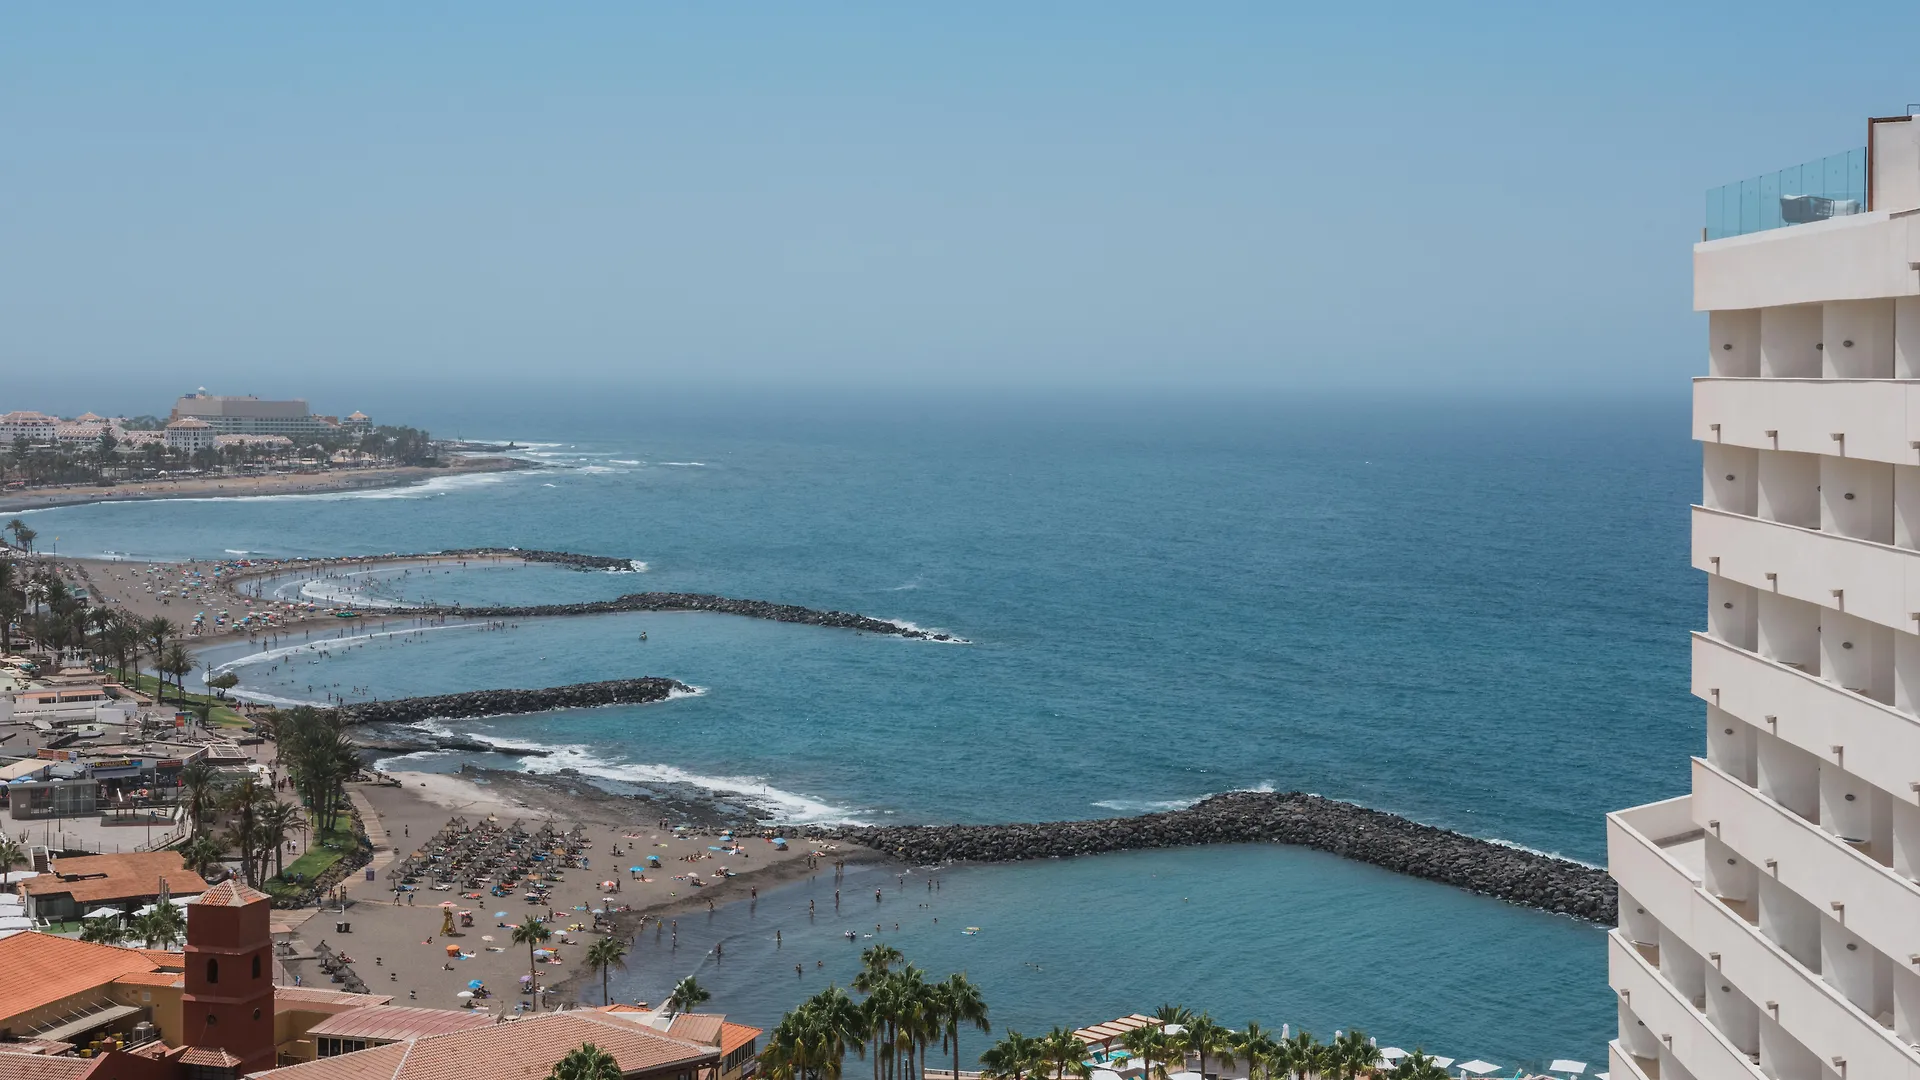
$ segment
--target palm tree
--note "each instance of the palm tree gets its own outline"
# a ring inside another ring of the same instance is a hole
[[[26,861],[26,852],[16,841],[0,834],[0,888],[10,884],[10,874],[13,866]]]
[[[847,1049],[863,1055],[867,1030],[863,1011],[838,986],[830,986],[785,1015],[771,1033],[767,1048],[760,1057],[761,1070],[769,1080],[839,1080]]]
[[[167,643],[156,664],[156,668],[165,675],[174,676],[178,700],[185,703],[184,677],[200,667],[200,663],[181,641],[176,640]],[[205,727],[205,720],[203,716],[201,725]]]
[[[693,976],[688,976],[675,984],[666,1001],[666,1008],[672,1012],[688,1012],[697,1006],[711,1000],[711,993],[699,985]]]
[[[200,831],[202,818],[213,800],[217,775],[213,767],[202,760],[196,760],[184,766],[179,775],[179,792],[188,812],[190,835],[197,835]]]
[[[230,790],[222,801],[224,808],[235,813],[237,817],[230,833],[230,838],[240,854],[243,880],[250,886],[255,884],[255,851],[264,847],[259,826],[259,818],[265,804],[274,800],[271,792],[262,787],[252,775],[248,774],[240,783]]]
[[[1091,1076],[1091,1066],[1086,1063],[1086,1045],[1070,1031],[1057,1026],[1039,1040],[1039,1054],[1041,1063],[1055,1080],[1065,1080],[1068,1076],[1086,1080]]]
[[[988,1080],[1024,1080],[1025,1075],[1040,1065],[1039,1041],[1015,1031],[1009,1030],[1005,1036],[982,1052],[980,1059],[983,1075]]]
[[[1338,1035],[1329,1048],[1331,1072],[1335,1080],[1350,1080],[1374,1068],[1378,1060],[1378,1049],[1363,1031],[1356,1029]]]
[[[1169,1074],[1164,1064],[1173,1052],[1172,1040],[1161,1026],[1150,1025],[1135,1028],[1124,1033],[1120,1040],[1122,1047],[1143,1063],[1143,1080],[1166,1080]]]
[[[163,674],[160,667],[167,643],[178,635],[178,626],[163,616],[156,616],[140,621],[140,628],[148,646],[148,651],[155,661],[156,678]]]
[[[624,971],[626,967],[625,959],[629,951],[619,938],[614,936],[604,936],[590,945],[585,954],[586,961],[590,968],[599,972],[603,981],[603,1003],[610,1006],[609,969],[616,967]]]
[[[624,1074],[613,1056],[589,1042],[565,1055],[553,1066],[547,1080],[620,1080]]]
[[[869,995],[868,1008],[871,1022],[867,1026],[873,1045],[873,1067],[875,1080],[879,1080],[883,1055],[882,1038],[890,1029],[878,1014],[882,1007],[873,996],[888,979],[892,965],[904,961],[904,955],[891,945],[878,944],[865,949],[861,955],[862,967],[850,984],[856,992]],[[890,1046],[884,1053],[890,1064],[891,1052]]]
[[[15,545],[25,552],[31,554],[34,541],[37,537],[37,533],[26,525],[21,519],[16,517],[10,520],[5,527],[6,531],[13,533]]]
[[[1449,1080],[1446,1070],[1438,1065],[1433,1058],[1416,1049],[1414,1052],[1401,1059],[1386,1075],[1392,1080]]]
[[[539,1007],[539,999],[536,962],[534,954],[536,949],[552,938],[552,932],[543,921],[530,915],[523,919],[521,924],[514,927],[511,942],[515,944],[526,944],[529,949],[530,980],[535,1012]]]
[[[20,586],[20,575],[14,562],[10,558],[0,557],[0,653],[12,653],[12,624],[26,611],[26,597]]]
[[[225,848],[210,836],[205,834],[198,834],[193,836],[177,849],[187,867],[203,878],[207,878],[213,867],[225,858]]]
[[[127,939],[128,931],[122,919],[116,916],[83,920],[80,941],[112,945],[120,945]]]
[[[936,987],[938,1008],[937,1015],[943,1041],[950,1047],[953,1058],[953,1078],[958,1080],[960,1055],[959,1042],[960,1028],[964,1025],[972,1026],[985,1035],[991,1032],[986,1003],[978,988],[969,981],[963,973],[954,973]]]
[[[1230,1033],[1207,1014],[1203,1013],[1186,1024],[1175,1045],[1179,1050],[1196,1054],[1199,1059],[1199,1070],[1204,1077],[1209,1056],[1226,1057],[1230,1064],[1232,1047],[1229,1039]]]
[[[1164,1003],[1156,1009],[1154,1016],[1164,1025],[1177,1025],[1184,1026],[1193,1020],[1195,1015],[1189,1008],[1176,1004]]]
[[[1232,1036],[1231,1040],[1234,1053],[1238,1058],[1248,1063],[1250,1080],[1267,1080],[1263,1074],[1270,1075],[1272,1057],[1278,1045],[1257,1021],[1248,1021],[1242,1031]]]
[[[131,929],[132,936],[145,942],[148,948],[168,949],[185,935],[185,921],[179,908],[170,903],[159,903],[151,912],[134,918]]]
[[[1306,1080],[1310,1074],[1319,1070],[1324,1058],[1324,1048],[1312,1034],[1303,1030],[1290,1038],[1281,1041],[1274,1061],[1286,1072],[1290,1073],[1298,1080]]]
[[[280,802],[268,792],[256,812],[255,831],[261,864],[258,877],[263,880],[266,876],[266,860],[268,853],[274,857],[275,876],[284,876],[284,856],[287,842],[293,832],[304,830],[306,826],[305,816],[300,808],[290,803]]]

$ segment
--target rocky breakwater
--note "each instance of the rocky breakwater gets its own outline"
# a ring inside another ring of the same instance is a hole
[[[1205,844],[1272,842],[1299,845],[1522,905],[1611,925],[1616,919],[1617,890],[1604,870],[1410,821],[1400,816],[1302,793],[1237,792],[1214,796],[1184,810],[1113,819],[1009,825],[855,826],[814,829],[811,835],[853,842],[915,863],[935,864],[959,861],[999,862]]]
[[[494,619],[507,619],[637,612],[713,612],[771,621],[837,628],[905,638],[957,643],[966,640],[947,633],[923,630],[854,613],[821,610],[757,600],[729,598],[710,594],[650,592],[624,595],[610,600],[563,604],[465,607],[430,607],[409,609],[411,613]]]
[[[633,571],[637,569],[636,560],[583,554],[570,552],[512,548],[484,548],[480,549],[458,549],[437,553],[437,557],[460,556],[514,558],[525,562],[558,565],[581,571]]]
[[[446,719],[535,713],[561,709],[658,702],[679,693],[693,693],[692,688],[673,679],[647,677],[575,684],[542,689],[498,689],[353,704],[342,707],[339,712],[349,724],[407,724],[429,719]]]

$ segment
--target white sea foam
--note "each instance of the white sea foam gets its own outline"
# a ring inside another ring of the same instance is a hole
[[[706,463],[698,462],[687,462],[667,461],[658,463],[664,466],[689,467],[707,467]]]
[[[223,549],[225,553],[240,556],[252,554],[254,552],[244,549]]]
[[[1183,810],[1191,807],[1209,796],[1202,796],[1198,798],[1163,800],[1142,800],[1118,799],[1097,801],[1091,804],[1096,807],[1129,814],[1165,812]]]
[[[908,630],[926,634],[949,633],[947,641],[933,643],[940,644],[954,644],[965,645],[972,644],[972,641],[938,628],[930,628],[922,627],[908,620],[881,617],[876,620]],[[922,639],[932,641],[932,638]]]
[[[547,482],[540,485],[547,488],[554,488],[558,486],[551,482]]]
[[[609,458],[609,463],[614,464],[632,466],[636,466],[643,463],[638,460],[616,459]]]
[[[611,574],[644,573],[648,571],[650,565],[643,560],[631,559],[627,568],[613,567],[608,567],[603,572]]]
[[[319,639],[248,654],[222,663],[210,669],[207,674],[215,675],[302,654],[316,654],[376,639],[443,631],[482,629],[487,625],[481,622],[464,622],[433,626],[379,631],[340,638]]]

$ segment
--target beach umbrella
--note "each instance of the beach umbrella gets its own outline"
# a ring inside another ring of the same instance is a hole
[[[481,940],[487,942],[492,942],[495,938],[491,935],[481,935]]]
[[[1484,1075],[1498,1071],[1499,1067],[1493,1064],[1478,1059],[1474,1059],[1460,1064],[1456,1066],[1464,1072],[1468,1072],[1478,1075]]]
[[[499,918],[504,918],[508,916],[509,912],[502,910],[504,911],[498,911],[494,913],[494,917]]]
[[[438,906],[442,908],[454,908],[458,905],[451,901],[440,902]]]
[[[1379,1050],[1379,1058],[1390,1064],[1395,1063],[1402,1058],[1408,1056],[1408,1052],[1398,1047],[1387,1047]]]
[[[484,984],[482,980],[474,979],[468,983],[468,989],[480,989]]]
[[[1585,1072],[1588,1063],[1569,1059],[1554,1059],[1548,1067],[1547,1071],[1557,1073],[1561,1072],[1578,1075]]]
[[[457,956],[459,953],[459,947],[455,944],[450,944],[445,947],[447,956]]]
[[[630,866],[630,872],[636,872],[634,873],[643,872],[644,868],[640,866]]]
[[[459,992],[455,995],[457,998],[468,999],[472,998],[475,996],[472,990],[465,990]]]

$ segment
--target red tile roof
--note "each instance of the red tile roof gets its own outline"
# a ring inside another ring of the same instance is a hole
[[[160,879],[165,879],[169,892],[175,895],[203,893],[209,884],[186,866],[179,852],[165,851],[60,858],[53,861],[54,872],[27,879],[19,884],[27,895],[42,896],[70,894],[75,903],[89,905],[130,898],[158,895]]]
[[[308,1062],[271,1072],[275,1080],[469,1080],[483,1076],[490,1080],[543,1080],[562,1057],[588,1041],[612,1055],[625,1075],[679,1066],[717,1063],[719,1050],[674,1038],[652,1028],[632,1014],[611,1014],[585,1010],[552,1014],[397,1043]]]
[[[763,1033],[763,1029],[742,1024],[725,1022],[722,1027],[720,1049],[723,1056],[728,1055],[756,1039]]]
[[[350,1010],[330,1017],[313,1026],[308,1033],[312,1036],[325,1036],[383,1042],[394,1042],[494,1025],[495,1020],[489,1012],[482,1010],[437,1009],[411,1006],[382,1005]]]
[[[194,1046],[186,1049],[178,1058],[183,1064],[232,1069],[241,1064],[243,1059],[233,1055],[223,1048]]]
[[[0,1022],[85,991],[103,987],[124,975],[152,972],[157,966],[139,950],[85,942],[31,931],[0,938],[0,971],[6,974],[0,981]]]
[[[666,1032],[673,1037],[708,1046],[718,1046],[720,1042],[721,1027],[724,1021],[723,1015],[714,1014],[679,1013],[672,1018]]]
[[[230,879],[203,892],[194,903],[212,906],[240,907],[259,902],[271,902],[271,897],[234,879]]]
[[[99,1060],[68,1057],[51,1057],[39,1054],[0,1052],[0,1080],[79,1080],[99,1064]]]

